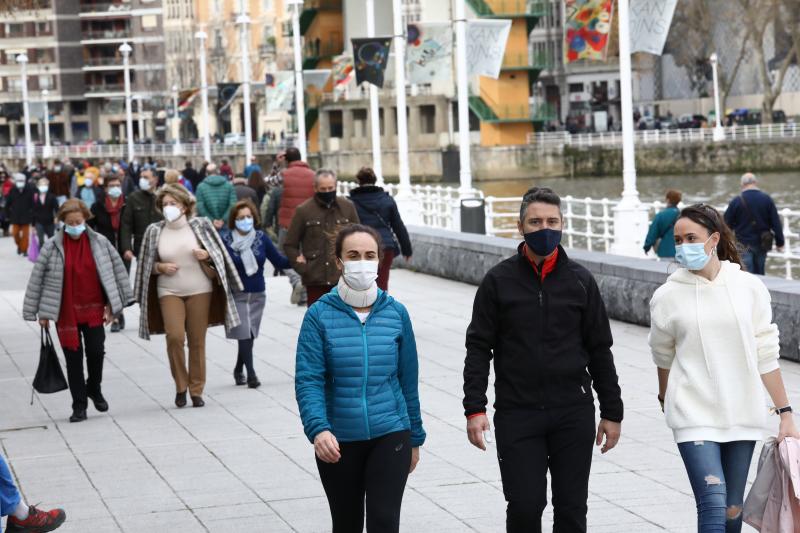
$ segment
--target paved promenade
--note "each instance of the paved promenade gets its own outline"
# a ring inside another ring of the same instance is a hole
[[[234,386],[231,374],[235,359],[235,343],[227,341],[221,328],[211,330],[208,340],[208,382],[205,409],[176,409],[163,336],[146,343],[136,336],[138,307],[127,310],[128,330],[107,337],[104,393],[112,408],[104,415],[90,409],[87,423],[69,424],[70,402],[69,392],[37,397],[30,406],[30,383],[38,360],[39,326],[21,321],[22,298],[31,264],[15,256],[9,239],[0,239],[0,450],[10,461],[26,500],[46,506],[63,505],[69,518],[62,531],[103,533],[123,531],[180,532],[210,531],[319,532],[330,531],[327,503],[319,483],[311,447],[302,433],[293,390],[294,348],[303,310],[289,304],[289,286],[285,278],[268,280],[268,305],[261,336],[256,343],[256,364],[263,386],[256,391]],[[421,532],[504,532],[504,502],[495,454],[478,451],[467,443],[461,405],[464,332],[469,319],[475,287],[402,271],[392,272],[392,292],[408,306],[415,327],[421,358],[421,401],[428,438],[417,471],[411,476],[403,507],[402,530]],[[606,456],[596,454],[590,488],[589,532],[694,532],[694,503],[683,467],[657,404],[655,371],[646,349],[646,329],[614,322],[615,353],[627,407],[621,444]],[[800,365],[783,363],[793,400],[800,399]]]

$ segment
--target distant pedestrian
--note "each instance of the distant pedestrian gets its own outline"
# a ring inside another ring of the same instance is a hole
[[[33,205],[33,223],[36,230],[40,248],[44,243],[46,238],[52,238],[54,234],[56,219],[59,208],[59,204],[56,196],[51,193],[49,189],[49,180],[46,178],[40,178],[37,183],[37,190],[34,194]]]
[[[670,188],[666,193],[667,207],[659,212],[654,218],[650,225],[644,245],[644,252],[648,254],[650,250],[655,247],[657,256],[664,259],[671,259],[675,257],[675,247],[673,231],[674,225],[678,218],[679,212],[678,206],[682,198],[682,192]]]
[[[139,336],[148,341],[151,334],[166,333],[167,349],[172,374],[176,388],[175,405],[180,408],[187,405],[187,391],[195,408],[204,406],[203,394],[206,380],[206,336],[208,327],[224,324],[227,332],[239,325],[240,321],[233,298],[233,290],[242,290],[241,282],[234,264],[227,252],[216,230],[205,217],[193,217],[195,199],[180,185],[170,184],[162,187],[156,196],[156,208],[163,213],[165,220],[149,226],[145,234],[137,268],[134,292],[135,299],[141,305]],[[189,362],[187,370],[185,347],[188,343]]]
[[[227,159],[222,159],[221,164],[219,168],[219,173],[223,176],[230,180],[232,180],[235,174],[232,167],[229,163]]]
[[[217,230],[223,229],[229,217],[230,210],[237,201],[236,193],[234,187],[225,175],[218,174],[216,166],[212,162],[207,169],[209,174],[198,187],[196,194],[198,215],[209,219]]]
[[[262,167],[258,164],[256,156],[252,156],[249,163],[244,170],[244,177],[249,179],[252,173],[255,172],[263,173]]]
[[[734,230],[737,240],[745,249],[742,254],[742,261],[748,272],[760,275],[765,275],[767,255],[776,244],[778,252],[783,252],[785,241],[782,223],[775,204],[772,198],[758,188],[758,179],[753,173],[745,173],[741,179],[742,192],[730,202],[724,216],[726,224]]]
[[[377,178],[372,168],[363,167],[357,174],[356,179],[360,186],[350,191],[350,199],[355,206],[361,223],[375,229],[381,236],[383,247],[383,257],[380,264],[377,283],[382,290],[388,291],[388,283],[391,266],[394,258],[402,254],[407,262],[411,260],[412,250],[410,238],[395,201],[383,188],[376,186]]]
[[[517,230],[525,237],[514,256],[499,263],[486,274],[475,296],[472,319],[466,334],[466,357],[464,371],[464,405],[468,438],[473,445],[486,451],[484,433],[490,430],[486,395],[492,361],[495,374],[495,435],[504,495],[507,502],[506,531],[512,533],[542,532],[541,517],[547,502],[547,472],[551,476],[554,532],[587,532],[587,504],[593,445],[602,446],[602,454],[612,450],[620,439],[623,405],[611,347],[613,342],[608,315],[597,283],[589,270],[570,259],[560,244],[564,224],[560,198],[551,189],[535,187],[523,196]],[[600,423],[596,425],[592,386],[599,397]]]
[[[301,160],[301,152],[296,148],[292,147],[286,149],[283,154],[278,154],[271,179],[282,179],[282,184],[279,196],[278,222],[279,226],[278,236],[279,248],[287,254],[284,245],[290,224],[295,214],[297,207],[315,194],[315,173],[306,162]],[[285,271],[293,288],[290,303],[301,305],[307,305],[307,298],[300,275],[294,269]],[[280,170],[285,161],[286,167]]]
[[[331,238],[345,226],[360,222],[354,204],[344,197],[337,195],[337,184],[335,172],[327,169],[319,169],[314,179],[315,195],[297,207],[284,243],[284,250],[294,269],[302,277],[302,281],[307,293],[307,306],[311,307],[317,300],[338,284],[341,272],[337,267],[335,252]]]
[[[253,357],[254,340],[258,337],[263,314],[266,303],[266,290],[264,266],[268,259],[276,269],[290,268],[288,259],[277,251],[271,240],[259,229],[260,225],[259,216],[254,204],[248,200],[238,201],[231,211],[228,227],[229,231],[222,233],[222,239],[236,267],[243,285],[243,291],[234,289],[234,297],[241,324],[226,333],[227,338],[236,339],[238,343],[237,361],[233,372],[236,385],[247,384],[249,388],[257,388],[261,384],[254,370]],[[248,370],[245,380],[244,369]]]
[[[267,190],[265,179],[261,171],[253,171],[247,180],[247,185],[256,192],[257,201],[255,203],[256,206],[261,206],[263,199],[266,194]]]
[[[106,412],[109,407],[101,391],[105,346],[105,331],[103,326],[112,322],[114,316],[122,311],[133,299],[127,272],[117,251],[107,239],[86,226],[91,213],[82,201],[72,198],[62,205],[57,218],[65,224],[42,248],[29,280],[23,306],[23,318],[28,321],[38,320],[42,327],[48,328],[51,320],[55,322],[57,332],[66,360],[69,386],[73,401],[70,422],[80,422],[87,419],[86,409],[90,398],[98,412]],[[83,365],[84,353],[87,361],[88,379],[84,377]]]
[[[164,176],[164,184],[178,184],[182,186],[187,189],[191,193],[195,192],[190,181],[183,176],[181,174],[178,170],[174,169],[166,169]]]
[[[191,190],[196,191],[199,184],[202,181],[200,173],[195,169],[194,169],[191,161],[188,159],[185,163],[185,167],[183,171],[183,176],[190,182],[192,186]]]
[[[33,205],[35,190],[33,186],[28,182],[26,176],[20,172],[13,175],[14,185],[10,190],[6,199],[6,211],[7,217],[11,225],[10,230],[16,244],[18,256],[27,256],[29,244],[31,225],[33,222]]]
[[[427,438],[422,423],[418,387],[419,364],[414,333],[408,311],[402,304],[377,287],[376,281],[381,251],[380,237],[374,229],[361,225],[351,225],[339,231],[334,246],[334,262],[342,275],[335,289],[321,298],[306,313],[298,338],[295,374],[296,397],[306,437],[313,443],[320,478],[328,500],[334,532],[361,532],[364,528],[366,503],[366,528],[368,532],[395,533],[400,530],[401,505],[408,476],[418,465],[420,448]]]
[[[256,191],[248,185],[248,180],[243,177],[236,177],[232,181],[236,195],[237,201],[248,200],[256,206],[258,202],[258,195]]]
[[[0,517],[8,516],[6,533],[48,532],[59,528],[67,518],[64,509],[55,509],[48,511],[41,510],[34,506],[28,506],[15,485],[10,469],[4,458],[0,455]]]
[[[779,331],[773,320],[770,294],[760,279],[742,270],[734,237],[716,209],[703,203],[683,209],[675,226],[676,258],[680,266],[655,293],[650,304],[651,324],[649,342],[658,377],[658,397],[686,469],[696,501],[698,532],[741,532],[744,495],[755,443],[762,439],[767,417],[765,387],[780,417],[778,441],[787,437],[800,438],[782,379],[779,362]]]
[[[98,194],[101,190],[98,183],[98,179],[99,173],[94,170],[88,170],[84,173],[83,184],[78,187],[76,197],[85,203],[89,210],[95,202]]]
[[[146,170],[141,172],[141,176],[138,189],[126,197],[126,204],[121,217],[119,249],[125,261],[130,262],[139,255],[143,240],[144,234],[150,224],[163,220],[163,216],[157,208],[155,204],[158,179],[152,171]]]

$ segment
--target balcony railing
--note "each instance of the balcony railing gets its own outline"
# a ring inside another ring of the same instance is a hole
[[[131,34],[130,30],[86,30],[82,32],[82,37],[84,40],[93,39],[111,39],[130,38]]]
[[[80,12],[84,14],[89,13],[114,14],[125,14],[133,8],[130,3],[100,2],[102,3],[86,4],[80,5]]]
[[[93,58],[89,58],[84,60],[84,66],[118,66],[122,69],[122,59],[115,57],[97,57]]]
[[[526,53],[506,53],[503,59],[502,69],[507,70],[521,70],[525,69],[538,70],[543,70],[551,68],[551,63],[545,53],[536,53],[532,54]]]
[[[327,9],[338,10],[342,9],[342,0],[305,0],[303,6],[304,9]]]
[[[114,83],[110,84],[106,83],[107,84],[89,84],[87,87],[87,93],[113,93],[120,92],[124,91],[124,83]]]

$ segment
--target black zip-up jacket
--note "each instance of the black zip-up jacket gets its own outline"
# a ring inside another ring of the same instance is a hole
[[[475,297],[472,320],[466,335],[467,353],[464,372],[464,406],[466,416],[486,411],[490,360],[494,359],[496,400],[495,410],[543,409],[594,402],[590,389],[593,384],[599,400],[601,418],[618,423],[623,419],[623,405],[611,348],[613,341],[605,306],[594,278],[588,270],[569,259],[564,249],[560,247],[555,268],[542,281],[525,255],[521,244],[517,255],[505,260],[491,269],[484,278]]]

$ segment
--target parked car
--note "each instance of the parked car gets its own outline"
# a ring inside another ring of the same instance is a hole
[[[228,146],[229,145],[244,145],[246,141],[245,133],[227,133],[224,137],[224,145]]]
[[[678,127],[681,129],[695,129],[699,128],[704,127],[707,122],[707,118],[703,115],[695,114],[684,114],[679,117],[678,122]]]

